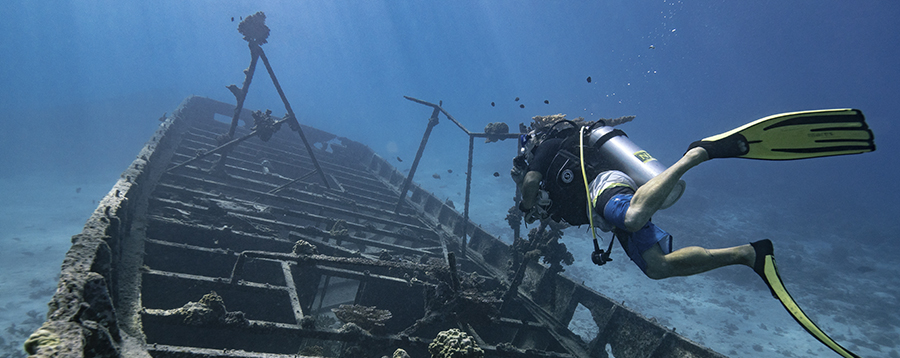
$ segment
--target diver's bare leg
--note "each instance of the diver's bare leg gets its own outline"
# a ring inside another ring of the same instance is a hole
[[[680,249],[668,254],[664,254],[659,245],[655,245],[641,255],[647,263],[646,275],[653,279],[661,279],[669,277],[694,275],[728,265],[742,264],[752,268],[755,258],[755,251],[751,245],[743,245],[734,247],[718,249],[708,249],[694,246]]]
[[[630,206],[626,213],[624,222],[627,230],[633,232],[640,230],[660,208],[681,177],[690,169],[708,159],[708,155],[704,148],[697,147],[690,150],[677,162],[639,188],[631,198]]]

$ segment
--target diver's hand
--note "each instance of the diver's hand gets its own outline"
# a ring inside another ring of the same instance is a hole
[[[526,223],[530,224],[535,221],[547,219],[550,217],[548,210],[552,203],[549,197],[549,192],[540,189],[537,202],[526,212],[523,211],[525,214],[524,218]]]
[[[549,215],[546,210],[537,205],[536,205],[524,215],[524,219],[527,224],[531,224],[531,223],[545,219],[549,217]]]
[[[524,171],[527,167],[527,164],[525,156],[521,154],[516,156],[513,160],[513,164],[514,168],[519,168]]]
[[[517,185],[521,185],[524,180],[525,175],[525,171],[522,170],[516,167],[513,167],[510,172],[510,175],[513,180]]]
[[[519,155],[513,159],[513,167],[510,172],[511,177],[517,185],[521,185],[525,177],[527,170],[527,164],[524,155]]]

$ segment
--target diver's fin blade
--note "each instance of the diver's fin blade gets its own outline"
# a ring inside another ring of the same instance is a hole
[[[732,156],[751,159],[774,160],[791,160],[870,152],[875,150],[874,135],[869,128],[861,111],[857,109],[828,109],[785,113],[769,116],[752,122],[724,133],[706,138],[699,142],[715,142],[732,138],[737,134],[741,135],[749,147],[744,154]]]
[[[777,269],[773,255],[768,255],[765,257],[764,276],[764,280],[771,290],[790,314],[799,323],[814,337],[837,353],[846,358],[859,358],[859,356],[843,347],[837,343],[820,329],[801,309],[796,303],[786,289],[783,284]]]

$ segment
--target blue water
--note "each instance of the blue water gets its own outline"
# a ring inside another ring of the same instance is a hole
[[[366,144],[402,169],[409,169],[431,109],[403,99],[403,95],[438,102],[471,131],[481,131],[488,122],[504,121],[514,129],[534,116],[561,113],[590,120],[636,114],[635,121],[622,126],[631,139],[665,163],[674,163],[692,141],[771,114],[798,110],[852,107],[862,109],[876,137],[877,151],[868,154],[790,162],[719,160],[704,164],[687,173],[688,190],[681,202],[654,220],[676,236],[676,245],[731,246],[766,237],[774,241],[783,275],[803,306],[844,344],[875,356],[897,356],[899,300],[897,222],[898,130],[894,111],[900,84],[899,3],[895,1],[653,1],[551,2],[477,1],[453,2],[359,1],[336,2],[164,1],[126,3],[107,1],[9,1],[0,2],[0,114],[0,273],[0,347],[11,353],[43,317],[68,242],[158,125],[157,119],[191,93],[234,103],[226,84],[241,84],[250,53],[236,30],[240,17],[264,10],[272,32],[264,48],[301,122]],[[702,298],[721,303],[738,296],[762,300],[767,294],[748,270],[729,269],[664,284],[641,277],[623,255],[611,270],[587,265],[588,240],[583,229],[569,232],[564,240],[579,262],[567,272],[619,300],[636,301],[636,307],[724,354],[736,356],[827,355],[814,340],[797,349],[792,342],[807,336],[771,298],[759,314],[732,315],[736,321],[682,313],[693,309],[671,304],[678,290],[693,284],[720,287]],[[507,174],[516,143],[476,144],[473,219],[505,240],[512,240],[503,219],[515,193]],[[467,136],[442,116],[425,153],[416,181],[462,208]],[[277,94],[260,66],[244,106],[284,113]],[[604,276],[620,271],[634,280],[610,285]],[[648,290],[647,305],[622,287]],[[731,337],[720,333],[730,324],[742,327]],[[770,318],[785,322],[775,330]]]

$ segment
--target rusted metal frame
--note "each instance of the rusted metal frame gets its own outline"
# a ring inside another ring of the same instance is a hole
[[[259,131],[255,130],[239,138],[233,139],[226,143],[219,146],[208,152],[199,153],[192,158],[187,160],[168,169],[165,171],[169,172],[192,163],[198,160],[214,154],[230,150],[238,144],[256,135]],[[275,122],[275,125],[279,125],[288,119],[283,119]]]
[[[540,322],[545,325],[546,331],[565,349],[577,357],[587,357],[589,354],[580,338],[576,337],[568,328],[568,326],[556,320],[554,316],[546,311],[542,307],[526,296],[520,294],[519,299],[520,305],[527,310]]]
[[[404,96],[404,98],[417,103],[431,107],[441,112],[467,134],[472,133],[468,130],[459,122],[451,115],[442,108],[442,104],[440,101],[438,105],[425,101],[408,96]],[[434,117],[438,116],[435,113],[433,116]]]
[[[461,322],[457,322],[458,328],[463,331],[466,332],[474,338],[476,342],[479,347],[483,347],[488,345],[488,343],[482,339],[482,338],[472,326],[468,323]]]
[[[426,129],[419,146],[416,155],[409,172],[402,186],[400,194],[396,205],[394,211],[395,214],[399,214],[399,211],[402,206],[417,169],[418,165],[423,154],[424,150],[433,128],[439,123],[438,116],[439,112],[439,108],[434,108]]]
[[[518,328],[524,328],[522,327],[531,328],[544,328],[547,326],[543,323],[532,321],[524,321],[519,319],[500,317],[500,318],[492,320],[492,324],[512,326]]]
[[[318,172],[313,170],[299,178],[292,180],[285,184],[278,186],[268,193],[274,193],[281,190],[290,185],[307,178]],[[258,175],[267,175],[259,171],[253,170],[246,166],[237,166],[236,169],[238,169],[254,173]],[[196,139],[192,138],[187,140],[202,145],[206,144],[198,140],[199,138],[206,139],[209,138],[197,133],[192,133],[198,138]],[[253,163],[251,160],[245,159],[240,159],[232,155],[232,159],[235,160]],[[303,165],[292,165],[289,163],[282,163],[285,165],[290,166],[293,168],[303,168]],[[190,157],[190,154],[180,153],[176,153],[177,155]],[[334,175],[330,175],[335,182],[339,183],[337,179]],[[264,183],[274,185],[276,184],[266,181],[260,181]],[[277,122],[279,125],[288,119],[284,119]],[[298,156],[301,161],[303,156]],[[277,153],[271,155],[276,155],[281,153],[274,152]],[[345,192],[342,188],[340,191]],[[252,155],[248,153],[244,155]],[[187,152],[187,149],[182,150]],[[353,175],[352,173],[347,175]]]
[[[293,311],[297,324],[300,324],[305,315],[300,304],[296,286],[294,281],[291,267],[289,262],[281,261],[281,267],[283,272],[288,293],[290,298]]]
[[[174,278],[179,280],[203,282],[218,285],[229,285],[228,279],[226,278],[205,276],[205,275],[192,274],[160,270],[149,268],[143,268],[142,271],[146,274]],[[286,291],[288,287],[284,286],[271,284],[265,284],[246,281],[242,281],[239,283],[230,285],[234,286],[242,286],[257,289],[281,291]]]
[[[193,245],[177,242],[168,241],[150,238],[149,237],[144,239],[146,243],[151,244],[186,250],[198,251],[207,253],[225,255],[233,255],[234,252],[226,249],[212,248],[200,246]]]
[[[176,356],[190,358],[277,358],[286,357],[286,355],[250,352],[242,350],[220,349],[178,346],[159,344],[152,344],[147,347],[148,351],[161,354],[165,356]],[[352,333],[343,333],[331,330],[317,330],[303,329],[279,323],[272,324],[267,323],[263,328],[273,327],[277,330],[289,330],[292,337],[297,337],[301,339],[315,339],[327,341],[360,342],[358,336]],[[487,356],[492,357],[532,358],[572,358],[571,354],[543,351],[518,349],[514,351],[506,349],[502,350],[490,345],[480,346]],[[432,340],[411,336],[388,335],[390,336],[374,336],[366,339],[382,345],[407,349],[419,348],[426,349]],[[252,330],[256,321],[251,321]],[[166,317],[166,320],[174,320]],[[265,323],[260,321],[260,325]]]
[[[259,52],[259,55],[263,62],[277,91],[281,98],[287,112],[287,119],[291,121],[288,123],[292,130],[296,131],[299,135],[312,161],[315,168],[320,174],[320,176],[326,188],[330,190],[330,185],[316,158],[308,141],[283,91],[271,66],[262,48],[257,43],[251,43],[251,47],[256,46]]]
[[[290,223],[246,214],[235,211],[228,212],[228,215],[232,215],[238,219],[251,220],[264,224],[285,226],[297,229],[304,229],[304,227]],[[371,233],[388,237],[416,242],[415,238],[404,236],[395,232],[369,228],[365,226],[345,221],[346,225],[351,226],[358,231]],[[386,249],[411,250],[412,253],[420,253],[422,252],[412,248],[404,249],[400,249],[401,245],[394,245],[386,243],[379,243],[373,240],[349,236],[338,239]],[[309,221],[322,221],[333,219],[330,217],[308,213],[297,213],[291,215],[301,215],[306,216]],[[328,231],[318,231],[324,238]],[[418,240],[422,242],[434,243],[430,240]]]
[[[357,288],[353,303],[356,304],[360,304],[361,301],[362,303],[365,296],[366,290],[369,283],[369,275],[363,274],[363,277],[359,277],[358,281]],[[353,274],[359,274],[359,272],[353,272]],[[347,269],[342,271],[348,271]]]
[[[256,195],[257,199],[264,196],[273,199],[284,200],[282,199],[297,200],[303,200],[295,198],[277,195],[244,187],[239,187],[219,181],[215,178],[202,177],[190,175],[189,173],[170,173],[176,175],[188,180],[195,181],[199,181],[207,184],[219,186],[226,189],[244,191]],[[327,199],[333,203],[314,203],[315,206],[326,205],[329,209],[337,211],[354,212],[350,210],[342,210],[337,208],[341,206],[346,206],[346,200],[352,200],[355,202],[365,200],[369,198],[350,192],[346,192],[341,195],[336,195],[336,193],[328,192],[327,195],[319,194],[309,194],[308,197],[315,199]],[[250,178],[232,177],[231,180],[242,180],[266,186],[273,184],[267,182],[254,180]],[[368,207],[371,211],[384,212],[383,208],[364,203],[358,205]],[[418,229],[423,233],[430,230]],[[375,204],[385,203],[379,202],[374,198]],[[380,218],[379,221],[383,221],[388,219]],[[401,214],[402,217],[411,217]],[[406,225],[410,225],[407,223],[400,223]],[[395,224],[400,222],[393,221]]]
[[[248,68],[244,71],[245,75],[245,79],[240,90],[240,94],[233,90],[233,86],[229,86],[236,98],[236,105],[228,134],[228,138],[233,138],[235,133],[240,115],[252,80],[259,57],[259,52],[256,51],[257,49],[261,51],[260,47],[251,41],[249,45],[251,56],[251,62]]]
[[[307,173],[302,176],[292,180],[267,192],[267,194],[274,194],[283,189],[297,182],[305,179],[311,176],[317,172],[318,171],[314,170]]]
[[[460,284],[456,266],[457,266],[456,261],[455,255],[453,252],[449,252],[446,257],[448,265],[451,275],[451,286],[455,292],[459,292]]]
[[[358,333],[343,333],[335,330],[313,329],[305,329],[293,325],[271,322],[250,320],[250,327],[245,330],[256,331],[260,330],[289,337],[294,337],[302,339],[315,339],[319,340],[370,344],[378,344],[383,346],[409,349],[414,348],[426,349],[431,340],[412,336],[386,335],[373,335],[361,337]],[[288,355],[250,352],[239,350],[188,347],[157,344],[153,344],[147,347],[149,351],[163,353],[167,356],[192,357],[225,357],[248,358],[284,357]],[[176,325],[183,325],[180,318],[165,317],[148,313],[161,323],[168,323]],[[537,356],[533,355],[518,354],[511,357],[545,357],[542,355]]]
[[[511,301],[510,300],[517,295],[519,286],[524,278],[527,267],[530,262],[536,262],[539,257],[534,257],[529,259],[523,253],[523,258],[516,270],[516,273],[507,291],[503,296],[503,302]],[[538,245],[537,239],[529,242],[529,248],[525,251],[526,253],[535,249]],[[542,221],[538,229],[538,233],[543,233],[546,229],[548,225],[547,221]],[[502,303],[501,308],[502,310]]]
[[[236,105],[228,135],[220,141],[217,138],[218,144],[225,140],[229,140],[233,139],[236,129],[239,117],[243,108],[244,101],[248,92],[250,83],[252,79],[261,50],[257,44],[252,41],[248,44],[251,52],[251,64],[245,72],[245,80],[239,93],[235,86],[228,86],[236,98],[237,105]],[[215,162],[210,170],[214,172],[220,171],[224,172],[225,164],[226,159],[234,147],[228,147],[220,151],[220,155],[217,161]]]
[[[332,174],[328,174],[328,175],[337,186],[336,192],[337,191],[343,193],[348,191],[344,188],[344,185]]]
[[[356,198],[361,198],[362,201],[370,202],[381,205],[394,205],[393,199],[387,199],[392,197],[396,198],[389,188],[381,186],[377,186],[369,182],[359,179],[363,178],[351,172],[345,172],[346,175],[353,176],[353,178],[360,181],[360,186],[365,186],[362,188],[352,188],[355,190],[343,191],[344,195],[349,195],[354,197],[354,200],[361,200]],[[235,169],[242,170],[254,173],[260,176],[265,175],[258,171],[254,171],[246,167],[235,167]],[[359,193],[373,189],[377,190],[374,196],[364,196]],[[183,148],[179,148],[182,149],[175,155],[191,157],[190,155],[185,153]],[[260,183],[277,187],[277,184],[266,181],[257,181]],[[233,177],[230,179],[236,179],[245,180],[251,178],[241,178]],[[191,141],[199,143],[198,141],[192,139]],[[295,168],[303,168],[299,166]]]
[[[348,210],[340,209],[338,203],[334,203],[327,209],[356,219],[360,219],[407,228],[419,234],[434,234],[434,231],[414,224],[395,221],[391,219]],[[424,239],[416,240],[417,237],[403,236],[395,232],[369,228],[352,222],[347,222],[347,224],[359,230],[404,240],[423,242],[433,244],[438,240],[424,236]],[[307,212],[291,210],[283,206],[275,206],[264,202],[280,213],[290,215],[294,217],[302,216],[312,221],[319,221],[333,218],[333,216],[323,216]],[[204,178],[188,176],[182,176],[182,178],[199,181],[208,184],[220,186],[224,189],[245,191],[253,194],[268,195],[268,194],[250,189],[238,188]],[[213,199],[217,196],[202,190],[162,183],[160,185],[176,190],[182,190]],[[153,198],[160,201],[174,203],[193,210],[200,210],[192,204],[160,198]],[[299,201],[302,206],[315,206],[322,205],[294,198],[288,199]],[[258,201],[247,201],[240,199],[233,199],[229,201],[251,204],[261,203]],[[273,199],[282,200],[286,197],[273,195],[269,195]],[[284,224],[297,226],[289,223]]]
[[[468,158],[466,176],[466,184],[464,205],[464,209],[462,235],[462,246],[461,253],[465,256],[467,251],[467,247],[469,222],[469,216],[470,200],[472,176],[473,162],[474,140],[475,136],[469,135]]]
[[[373,255],[363,254],[356,250],[351,250],[335,244],[313,237],[297,235],[293,233],[289,235],[289,239],[293,240],[292,236],[299,236],[299,238],[315,244],[320,252],[329,256],[348,257],[367,258],[372,259],[376,258]]]
[[[248,259],[255,258],[294,262],[301,266],[310,265],[333,267],[336,269],[343,270],[340,266],[345,265],[360,267],[365,267],[371,270],[382,270],[386,271],[397,270],[409,272],[435,270],[434,266],[405,262],[384,261],[359,258],[352,258],[338,257],[323,255],[299,255],[292,253],[285,253],[251,250],[246,250],[239,254],[234,266],[228,282],[234,284],[241,279],[244,262]],[[383,275],[378,272],[369,273],[375,275]],[[383,277],[396,277],[384,274]]]
[[[321,312],[325,297],[327,293],[330,286],[330,282],[331,276],[329,275],[323,275],[319,274],[320,280],[324,276],[324,281],[322,284],[322,288],[318,298],[318,306],[314,312]]]
[[[353,255],[351,250],[325,242],[327,239],[332,238],[329,233],[320,229],[301,226],[291,223],[269,219],[241,213],[236,211],[232,211],[227,214],[237,219],[254,222],[267,225],[276,225],[288,228],[292,231],[305,235],[292,235],[308,241],[312,241],[318,244],[327,246],[333,250],[341,251],[348,257],[360,257],[364,256],[370,258],[374,256],[367,254],[359,254]],[[341,239],[357,244],[385,249],[410,255],[425,256],[435,255],[432,251],[437,248],[424,249],[416,248],[393,244],[362,238],[350,236]],[[169,220],[163,216],[153,214],[150,217],[154,220],[160,221],[170,225],[190,226],[202,228],[202,226],[184,223],[176,220]],[[172,203],[191,210],[199,210],[192,204],[188,204],[179,202],[175,203],[168,199],[156,198],[156,200],[166,203]],[[401,239],[414,241],[405,237],[400,237]]]
[[[462,240],[462,252],[465,256],[467,245],[467,238],[469,222],[469,215],[470,199],[472,176],[474,144],[474,138],[478,137],[481,138],[501,138],[506,139],[513,138],[517,138],[520,134],[496,134],[498,135],[482,133],[469,133],[469,140],[466,184],[466,191],[464,205],[463,235]]]
[[[361,283],[369,280],[376,279],[383,281],[392,282],[396,284],[407,285],[411,284],[407,280],[389,275],[377,274],[366,271],[362,271],[319,265],[318,264],[314,266],[318,271],[329,276],[356,280],[361,282]],[[436,286],[434,283],[420,282],[418,284]],[[359,290],[357,295],[356,302],[359,302],[362,296],[359,296]]]
[[[411,181],[427,140],[427,138],[431,131],[431,121],[437,122],[437,112],[442,113],[469,136],[468,159],[466,175],[466,191],[464,204],[463,225],[461,244],[461,254],[465,257],[467,252],[466,248],[468,239],[469,213],[471,189],[474,145],[474,138],[491,138],[504,139],[517,138],[522,134],[518,133],[492,134],[484,133],[475,133],[468,130],[448,112],[442,108],[442,103],[435,104],[408,96],[403,96],[408,100],[434,108],[431,120],[421,143],[411,170],[404,183],[400,198],[394,213],[398,213]]]

